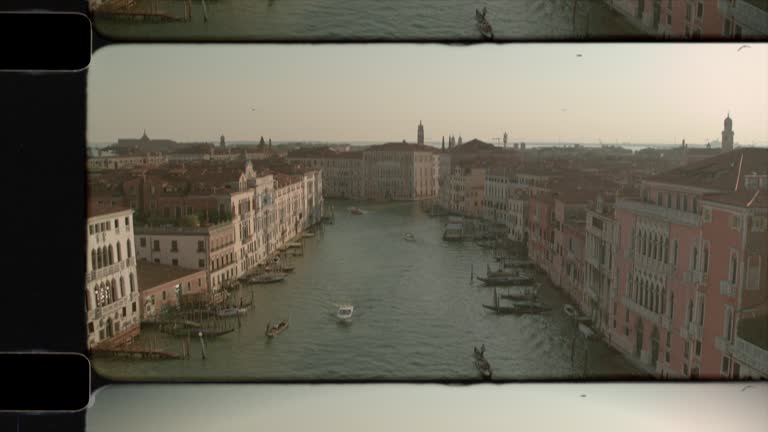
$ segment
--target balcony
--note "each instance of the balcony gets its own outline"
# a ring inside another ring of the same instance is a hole
[[[700,226],[700,216],[697,214],[664,207],[636,200],[628,199],[617,200],[615,208],[629,211],[641,215],[661,219],[668,222],[697,227]]]
[[[639,304],[636,303],[628,297],[622,297],[622,304],[635,313],[639,315],[645,319],[658,325],[662,325],[662,320],[661,315],[650,310],[645,308]]]
[[[736,287],[733,285],[731,285],[730,281],[725,280],[721,280],[720,283],[720,294],[724,296],[736,298]]]
[[[681,326],[680,333],[681,337],[685,339],[692,339],[701,340],[703,334],[702,327],[698,325],[693,322],[686,322]]]
[[[752,368],[757,369],[763,374],[768,374],[768,350],[765,349],[751,343],[737,336],[734,343],[731,346],[731,353],[740,363],[745,364]]]
[[[135,265],[135,257],[131,257],[124,260],[100,269],[93,271],[87,273],[86,278],[86,282],[91,282],[95,280],[107,277],[113,274],[118,273],[122,270]]]
[[[654,273],[658,274],[662,274],[668,276],[672,275],[673,271],[673,266],[669,263],[665,263],[660,260],[647,257],[640,254],[637,254],[634,258],[635,266],[644,270]]]

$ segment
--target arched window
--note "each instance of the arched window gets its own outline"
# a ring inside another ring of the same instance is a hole
[[[117,260],[119,263],[122,259],[122,255],[121,250],[120,243],[119,240],[116,244],[116,248]]]
[[[102,253],[101,248],[98,248],[97,251],[97,264],[96,269],[100,269],[102,266]]]
[[[127,254],[126,252],[127,258],[132,258],[132,254],[131,239],[127,240],[127,244],[126,249],[127,247]]]
[[[120,294],[121,298],[125,296],[125,289],[124,280],[123,276],[120,276],[119,281]]]
[[[135,287],[134,284],[134,277],[133,273],[129,273],[129,278],[130,292],[134,292]]]
[[[687,320],[688,322],[692,322],[693,320],[693,301],[691,300],[689,300],[687,307]]]
[[[644,231],[641,231],[641,243],[642,247],[641,252],[644,257],[646,254],[646,236]]]
[[[664,241],[664,258],[663,260],[666,265],[669,261],[669,239],[667,236]]]
[[[692,261],[692,269],[695,270],[697,269],[698,254],[698,250],[697,247],[694,246],[693,250]]]
[[[95,250],[91,250],[91,269],[92,271],[97,269],[96,263],[97,265],[96,258],[96,252]]]
[[[653,259],[657,259],[658,243],[658,239],[656,234],[653,234],[653,238],[652,257]]]
[[[111,265],[114,263],[113,248],[111,244],[110,244],[108,248],[108,250],[109,264]]]
[[[661,297],[661,303],[660,314],[665,315],[666,315],[666,300],[667,292],[665,288],[663,288],[662,287],[660,299]]]
[[[707,274],[708,268],[709,249],[708,246],[705,246],[703,250],[703,256],[702,271]]]
[[[90,311],[91,309],[91,307],[90,294],[88,289],[86,289],[85,292],[85,298],[86,312]]]

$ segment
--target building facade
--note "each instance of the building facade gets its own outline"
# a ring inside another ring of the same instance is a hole
[[[124,208],[101,205],[90,201],[88,210],[86,250],[88,254],[86,260],[85,308],[87,317],[88,348],[96,348],[114,346],[127,342],[139,334],[139,287],[137,283],[136,259],[134,247],[132,210]]]

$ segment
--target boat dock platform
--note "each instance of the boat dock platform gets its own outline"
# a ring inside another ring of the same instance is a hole
[[[123,347],[119,348],[107,348],[95,349],[91,352],[95,355],[108,355],[114,357],[122,357],[148,359],[182,359],[181,355],[176,353],[153,349],[138,347]]]

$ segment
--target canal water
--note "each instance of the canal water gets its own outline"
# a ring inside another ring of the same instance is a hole
[[[446,0],[205,0],[208,20],[204,19],[202,0],[192,0],[192,18],[190,22],[144,22],[95,17],[95,29],[109,38],[129,39],[202,40],[338,40],[342,39],[389,40],[453,40],[478,41],[482,40],[476,27],[475,10],[487,7],[487,19],[492,24],[496,40],[574,38],[588,35],[592,37],[629,37],[640,35],[625,19],[613,12],[604,0],[486,0],[482,1]],[[178,17],[185,16],[184,0],[137,0],[138,7],[147,11],[157,9]]]
[[[444,242],[441,238],[445,219],[428,217],[416,203],[365,204],[346,201],[326,201],[335,207],[336,222],[305,242],[304,256],[291,258],[296,270],[283,283],[244,287],[242,294],[246,299],[253,295],[254,305],[242,319],[240,328],[232,333],[206,341],[207,359],[203,360],[200,342],[193,337],[190,360],[142,360],[94,358],[94,366],[99,373],[114,379],[321,380],[457,380],[480,379],[473,363],[473,346],[486,345],[486,355],[494,371],[494,379],[511,380],[544,379],[571,379],[583,373],[586,346],[587,376],[614,379],[640,374],[619,355],[600,342],[577,341],[575,363],[571,363],[572,342],[579,333],[575,324],[563,313],[564,295],[549,285],[544,285],[539,298],[553,309],[541,315],[496,315],[480,306],[492,303],[492,290],[471,279],[471,269],[483,275],[487,264],[493,263],[492,252],[472,242]],[[181,352],[181,340],[149,329],[139,337],[144,342],[152,340],[168,351]],[[264,335],[266,323],[290,317],[290,328],[271,341]],[[352,323],[345,325],[337,323],[334,314],[338,303],[352,303],[356,308]],[[350,206],[361,206],[366,214],[356,216],[345,210]],[[415,236],[415,242],[405,241],[403,235],[408,231]]]

